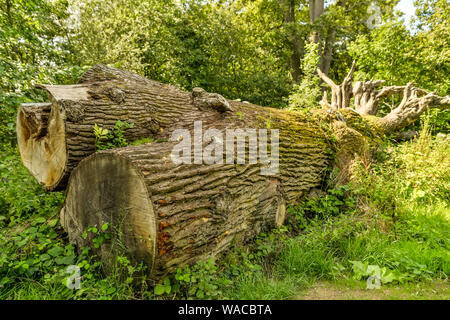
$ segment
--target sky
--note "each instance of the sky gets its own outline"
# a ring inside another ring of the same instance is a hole
[[[403,17],[405,20],[406,25],[409,26],[409,22],[411,17],[415,15],[415,10],[414,3],[413,5],[414,0],[401,0],[397,6],[395,8],[401,11],[405,14]]]
[[[401,11],[405,14],[402,19],[406,20],[405,21],[405,25],[409,27],[409,22],[411,17],[415,15],[415,13],[414,0],[400,0],[399,4],[395,7],[396,9]],[[327,7],[333,3],[337,0],[326,0],[325,3],[325,7]]]

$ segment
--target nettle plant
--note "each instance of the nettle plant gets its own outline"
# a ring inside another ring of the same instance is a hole
[[[306,199],[305,202],[298,206],[292,206],[287,209],[287,211],[297,228],[303,229],[307,227],[311,220],[316,219],[324,219],[336,216],[343,213],[349,213],[354,211],[356,203],[356,200],[350,194],[350,188],[347,184],[342,186],[337,186],[333,189],[329,189],[326,193],[316,198]]]
[[[94,133],[96,140],[96,151],[128,146],[127,145],[129,144],[127,140],[124,135],[126,129],[134,128],[134,123],[125,122],[118,120],[114,126],[111,130],[102,128],[95,124],[94,127]]]

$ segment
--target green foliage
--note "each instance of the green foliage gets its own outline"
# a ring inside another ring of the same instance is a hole
[[[218,265],[213,258],[203,261],[199,261],[195,265],[178,268],[176,272],[162,279],[154,288],[155,295],[170,298],[193,299],[224,299],[243,298],[248,285],[257,281],[273,281],[266,279],[274,272],[273,265],[282,249],[286,236],[287,228],[283,227],[267,233],[261,233],[250,246],[243,247],[238,246],[224,256]],[[276,288],[279,285],[285,297],[288,297],[286,291],[293,293],[291,286],[286,286],[276,280],[273,284]],[[277,289],[269,293],[263,285],[258,292],[272,298],[278,296]],[[257,292],[249,292],[254,297]],[[296,279],[292,283],[296,283]]]
[[[322,219],[313,219],[304,212],[319,216],[329,206],[319,199],[327,199],[326,195],[307,201],[305,205],[288,209],[289,215],[295,217],[289,222],[302,231],[298,236],[289,240],[278,258],[278,267],[281,272],[290,276],[305,275],[311,278],[328,280],[351,276],[357,279],[364,279],[372,275],[378,275],[383,284],[390,283],[421,281],[448,277],[450,263],[448,254],[450,225],[448,205],[449,176],[448,169],[448,139],[444,137],[431,138],[426,121],[420,139],[398,146],[389,146],[382,161],[369,167],[359,164],[355,172],[354,183],[344,190],[346,200],[354,198],[349,205],[333,209]]]
[[[448,40],[450,33],[449,17],[448,13],[449,9],[445,0],[415,1],[419,5],[418,16],[418,26],[414,34],[401,23],[394,20],[375,29],[368,35],[359,35],[349,47],[349,52],[353,59],[356,59],[359,69],[355,74],[356,78],[366,80],[372,78],[386,80],[388,85],[404,85],[409,82],[414,82],[420,87],[437,92],[442,95],[448,94],[450,83],[448,78],[450,53],[448,46]],[[434,5],[423,5],[427,2]]]
[[[366,80],[371,78],[387,80],[387,85],[404,85],[408,82],[413,82],[419,78],[419,73],[414,72],[421,68],[422,61],[414,58],[415,53],[414,42],[414,38],[403,24],[399,22],[391,22],[374,29],[370,35],[359,35],[349,48],[349,52],[356,61],[359,68],[355,75],[356,80]]]
[[[25,219],[32,216],[48,213],[57,215],[60,203],[64,200],[64,196],[61,192],[50,193],[46,193],[42,187],[35,180],[23,166],[20,159],[19,152],[15,151],[11,153],[0,154],[0,225],[23,221]]]
[[[318,49],[319,45],[315,43],[306,43],[306,53],[301,63],[303,73],[303,77],[299,84],[295,84],[292,92],[288,99],[290,109],[306,109],[317,108],[319,99],[320,100],[322,93],[320,86],[320,79],[317,74],[317,68],[319,64],[320,58]]]
[[[417,45],[416,52],[417,54],[416,59],[422,62],[421,69],[418,70],[422,79],[418,79],[417,83],[430,90],[435,91],[442,95],[448,95],[450,88],[450,80],[448,76],[450,65],[448,62],[450,58],[450,48],[447,41],[450,37],[450,8],[447,0],[415,0],[417,18],[414,20],[417,30],[415,45]]]
[[[154,291],[155,295],[159,296],[164,295],[176,295],[184,299],[218,299],[223,298],[222,292],[220,286],[225,286],[231,283],[231,281],[224,279],[219,276],[218,270],[214,259],[211,258],[206,261],[200,261],[191,267],[187,266],[182,268],[178,268],[175,274],[169,277],[165,277],[162,281],[155,286]]]
[[[146,289],[146,279],[141,276],[145,273],[145,268],[141,265],[134,267],[126,257],[119,255],[115,257],[116,266],[113,273],[107,276],[103,276],[102,263],[94,255],[90,254],[91,248],[80,248],[78,254],[72,244],[66,244],[67,240],[63,237],[60,229],[56,227],[58,222],[57,218],[46,219],[42,216],[37,216],[29,226],[16,225],[3,229],[0,233],[0,246],[2,250],[0,254],[0,299],[10,298],[14,295],[29,297],[30,292],[34,292],[36,299],[54,295],[59,299],[113,299],[119,297],[124,298],[147,294]],[[66,286],[68,279],[67,266],[75,265],[79,267],[81,272],[81,289],[71,291]],[[94,243],[100,246],[109,238],[107,231],[108,225],[104,224],[100,231],[95,227],[90,227],[87,232],[95,234]]]
[[[449,150],[448,136],[433,138],[430,133],[429,121],[424,121],[424,127],[419,138],[411,142],[406,143],[397,148],[388,145],[384,152],[390,156],[384,162],[368,169],[361,164],[355,167],[355,191],[363,197],[368,198],[373,206],[380,208],[381,212],[398,215],[406,214],[417,211],[425,211],[426,206],[434,206],[439,207],[446,204],[450,196],[449,189],[450,175],[448,169],[450,165],[448,156]]]
[[[112,235],[108,232],[106,232],[109,226],[108,223],[104,223],[106,224],[103,224],[100,230],[95,226],[91,226],[80,236],[84,239],[88,238],[87,237],[89,232],[93,233],[94,237],[93,236],[92,240],[94,247],[98,249],[103,244],[105,240],[110,240]]]
[[[90,252],[91,248],[82,248],[77,252],[65,236],[59,224],[59,210],[64,198],[63,193],[57,192],[47,193],[32,177],[21,164],[20,158],[16,151],[9,151],[1,154],[0,165],[0,299],[41,299],[45,298],[54,299],[106,299],[134,297],[147,297],[146,284],[142,279],[145,268],[141,266],[134,266],[124,257],[119,254],[116,258],[116,264],[115,273],[109,276],[103,276],[102,263],[95,258]],[[111,238],[109,224],[104,224],[100,227],[90,227],[86,232],[92,235],[93,247],[99,247]],[[68,275],[65,268],[70,265],[77,265],[81,268],[82,280],[82,289],[73,291],[68,289],[66,285]],[[138,282],[139,288],[135,287]]]
[[[179,290],[183,292],[187,298],[194,296],[199,299],[216,299],[221,298],[222,294],[221,290],[219,289],[220,281],[217,276],[217,268],[214,259],[208,259],[208,261],[201,261],[199,262],[191,268],[187,267],[177,269],[177,272],[173,278],[179,283]]]
[[[169,294],[172,292],[172,288],[170,280],[170,278],[166,277],[165,277],[162,282],[162,283],[157,284],[154,289],[155,295],[160,296],[158,295]]]
[[[15,123],[17,107],[20,103],[44,101],[46,95],[33,88],[38,83],[70,83],[77,80],[83,68],[74,65],[72,58],[70,42],[62,41],[67,35],[65,19],[67,18],[67,2],[58,0],[50,2],[46,0],[20,1],[7,1],[0,6],[0,66],[0,151],[16,143]]]
[[[35,218],[33,223],[26,228],[22,228],[16,227],[17,232],[12,232],[8,234],[2,233],[0,239],[2,250],[0,260],[0,283],[5,286],[12,283],[22,277],[51,277],[54,269],[60,266],[65,266],[73,264],[76,258],[72,244],[67,246],[43,217]]]
[[[127,140],[124,135],[126,129],[134,128],[134,123],[123,122],[119,120],[117,120],[114,126],[111,130],[101,128],[96,123],[94,126],[94,133],[96,140],[96,150],[105,150],[115,148],[124,147],[129,144]]]
[[[439,133],[446,134],[450,134],[450,109],[438,109],[434,108],[426,111],[421,117],[421,121],[429,121],[430,129],[432,135],[436,135]],[[420,128],[417,123],[416,126],[410,126],[404,130],[419,130]]]
[[[291,108],[307,109],[316,106],[320,93],[315,69],[329,42],[333,53],[329,77],[339,80],[343,78],[353,58],[358,62],[357,80],[385,79],[390,86],[414,82],[419,86],[442,95],[448,94],[449,28],[449,8],[446,0],[416,0],[417,16],[413,33],[397,22],[392,8],[398,1],[375,1],[381,8],[384,24],[370,31],[363,22],[367,19],[367,3],[355,0],[332,2],[313,26],[309,22],[308,6],[296,1],[295,23],[285,23],[285,8],[276,1],[172,1],[78,0],[69,2],[80,6],[80,25],[72,24],[67,0],[4,1],[0,7],[0,225],[0,299],[137,299],[168,298],[199,299],[288,299],[318,279],[328,280],[354,277],[361,280],[376,274],[384,285],[449,277],[450,224],[449,219],[448,135],[430,135],[449,131],[448,111],[431,111],[422,118],[425,127],[419,139],[399,146],[389,143],[382,150],[377,164],[355,163],[352,185],[333,188],[321,196],[306,200],[299,206],[288,208],[290,225],[260,234],[254,241],[230,250],[226,255],[181,268],[150,289],[144,265],[135,265],[120,251],[115,254],[112,273],[106,275],[102,264],[93,252],[114,241],[117,231],[113,225],[90,226],[84,235],[92,241],[92,248],[74,248],[59,225],[58,216],[64,193],[47,193],[23,167],[16,149],[15,120],[19,103],[46,101],[44,93],[34,88],[37,83],[74,84],[87,67],[100,62],[137,72],[155,80],[176,85],[187,90],[199,86],[232,99],[238,98],[262,105],[285,107],[288,95]],[[125,137],[132,124],[118,121],[113,128],[94,127],[98,150],[152,142],[149,138],[130,142]],[[293,35],[298,36],[301,53],[301,77],[295,87],[290,76],[293,52]],[[81,267],[82,287],[79,291],[66,288],[68,264]],[[320,35],[320,46],[306,43],[313,27]],[[382,104],[382,113],[398,102],[398,97]],[[270,118],[266,122],[269,129],[273,124]]]
[[[388,269],[385,267],[381,268],[377,265],[370,265],[366,262],[364,263],[360,261],[350,261],[354,274],[354,278],[357,280],[365,279],[369,277],[373,277],[380,280],[381,283],[384,284],[390,283],[394,281],[398,281],[399,282],[401,281],[406,277],[403,275]]]
[[[369,276],[379,269],[373,266],[384,266],[379,270],[381,274],[396,281],[419,281],[434,278],[446,278],[449,271],[449,260],[446,247],[436,242],[420,242],[407,236],[405,231],[408,227],[402,225],[403,233],[395,239],[395,235],[387,233],[380,227],[381,221],[367,221],[360,213],[347,216],[332,217],[325,221],[319,221],[311,223],[303,234],[290,240],[280,256],[278,265],[281,271],[290,275],[305,275],[313,279],[319,279],[330,280],[351,275],[359,279]],[[439,226],[438,233],[445,234],[450,222],[446,221],[445,224]],[[359,260],[358,265],[363,265],[367,267],[358,269],[354,262]],[[430,216],[429,221],[437,218]],[[426,228],[430,233],[432,229]]]
[[[73,40],[80,60],[92,64],[100,62],[133,71],[159,81],[177,85],[186,90],[199,86],[210,92],[217,92],[231,99],[240,98],[255,103],[277,107],[283,106],[282,97],[287,95],[290,83],[286,68],[286,48],[281,48],[273,42],[281,39],[277,21],[272,19],[277,6],[263,1],[248,3],[237,1],[228,4],[217,2],[200,2],[195,0],[175,1],[160,1],[116,0],[112,2],[77,0],[81,13],[81,26]]]
[[[294,227],[299,227],[302,229],[306,227],[311,219],[324,219],[332,216],[336,216],[342,213],[350,212],[355,206],[355,199],[350,195],[349,190],[350,190],[349,186],[337,186],[336,188],[328,190],[326,193],[315,198],[306,199],[306,201],[300,205],[288,207],[287,212],[292,220]]]
[[[450,53],[448,42],[450,36],[449,9],[445,0],[416,1],[418,8],[417,27],[413,33],[400,22],[392,21],[375,29],[369,34],[361,34],[350,44],[348,53],[356,60],[358,69],[355,75],[355,80],[381,79],[387,81],[386,85],[405,85],[409,82],[415,83],[419,87],[436,92],[441,95],[448,95],[450,91],[449,68]],[[446,132],[450,130],[449,112],[434,110],[433,123],[435,127],[435,132]],[[389,112],[391,108],[400,102],[401,96],[387,98],[380,106],[382,115]],[[412,130],[417,129],[417,125],[407,129]]]

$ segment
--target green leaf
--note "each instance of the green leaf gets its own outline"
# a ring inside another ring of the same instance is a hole
[[[60,255],[64,252],[63,248],[59,247],[60,246],[56,246],[46,252],[52,256],[52,257],[56,257]]]
[[[42,254],[40,257],[41,262],[42,261],[46,261],[50,259],[51,258],[50,255],[46,254]]]
[[[170,286],[165,286],[165,292],[168,294],[170,294],[172,289],[172,287]]]
[[[162,284],[157,284],[154,289],[155,296],[156,295],[160,295],[164,294],[165,290],[165,286],[161,285]]]
[[[164,285],[166,286],[170,286],[170,279],[167,277],[165,277],[163,281]]]
[[[110,295],[116,292],[118,290],[116,288],[112,287],[107,290],[107,294]]]
[[[48,226],[52,228],[56,226],[59,220],[57,219],[51,219],[50,221],[49,219]]]
[[[73,265],[74,263],[74,257],[72,256],[66,256],[64,257],[59,257],[55,258],[55,262],[60,265]]]
[[[40,218],[37,218],[34,222],[38,224],[41,224],[46,222],[46,219],[42,217],[38,217]]]
[[[361,280],[367,274],[368,264],[360,261],[348,261],[352,264],[352,268],[354,273],[354,278],[357,280]]]
[[[203,299],[204,297],[204,292],[202,290],[198,290],[196,294],[196,297],[199,299]]]

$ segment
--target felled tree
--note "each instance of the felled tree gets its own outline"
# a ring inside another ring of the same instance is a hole
[[[336,95],[334,108],[316,110],[308,113],[268,108],[226,99],[220,95],[196,88],[190,93],[143,78],[134,74],[99,65],[88,71],[77,86],[44,86],[52,100],[51,104],[21,106],[18,117],[18,131],[19,146],[24,163],[38,180],[51,174],[53,162],[60,168],[49,189],[63,186],[64,179],[70,175],[65,203],[61,211],[61,222],[71,241],[81,246],[90,245],[93,237],[82,237],[89,226],[101,226],[107,223],[111,226],[112,241],[94,250],[104,261],[107,268],[114,268],[114,253],[126,254],[134,262],[144,262],[149,268],[149,274],[157,278],[182,265],[193,263],[200,259],[217,255],[236,243],[247,241],[266,228],[283,224],[287,205],[297,203],[313,189],[322,185],[331,167],[337,166],[344,177],[349,163],[355,154],[370,154],[383,134],[399,129],[429,106],[448,103],[448,99],[431,95],[426,99],[415,97],[410,86],[401,105],[389,115],[382,118],[343,107],[348,106],[351,75]],[[118,119],[132,122],[136,125],[126,133],[130,138],[151,137],[160,142],[95,152],[94,122],[106,127],[113,125]],[[249,152],[231,162],[224,160],[241,147],[232,139],[231,149],[212,141],[215,134],[241,130],[248,134],[247,138],[243,137],[244,149],[251,145],[258,145],[259,161]],[[174,161],[172,152],[185,142],[185,149],[187,162]],[[214,162],[203,161],[208,152],[214,155]],[[266,138],[271,150],[266,150],[259,145]],[[199,134],[194,124],[201,122],[203,132]],[[190,143],[200,138],[200,144],[191,149]],[[268,168],[277,168],[268,175],[261,173]],[[278,139],[266,130],[278,130]],[[178,136],[180,128],[189,134]],[[279,157],[271,157],[278,149]],[[259,133],[256,137],[251,135],[251,131]]]

